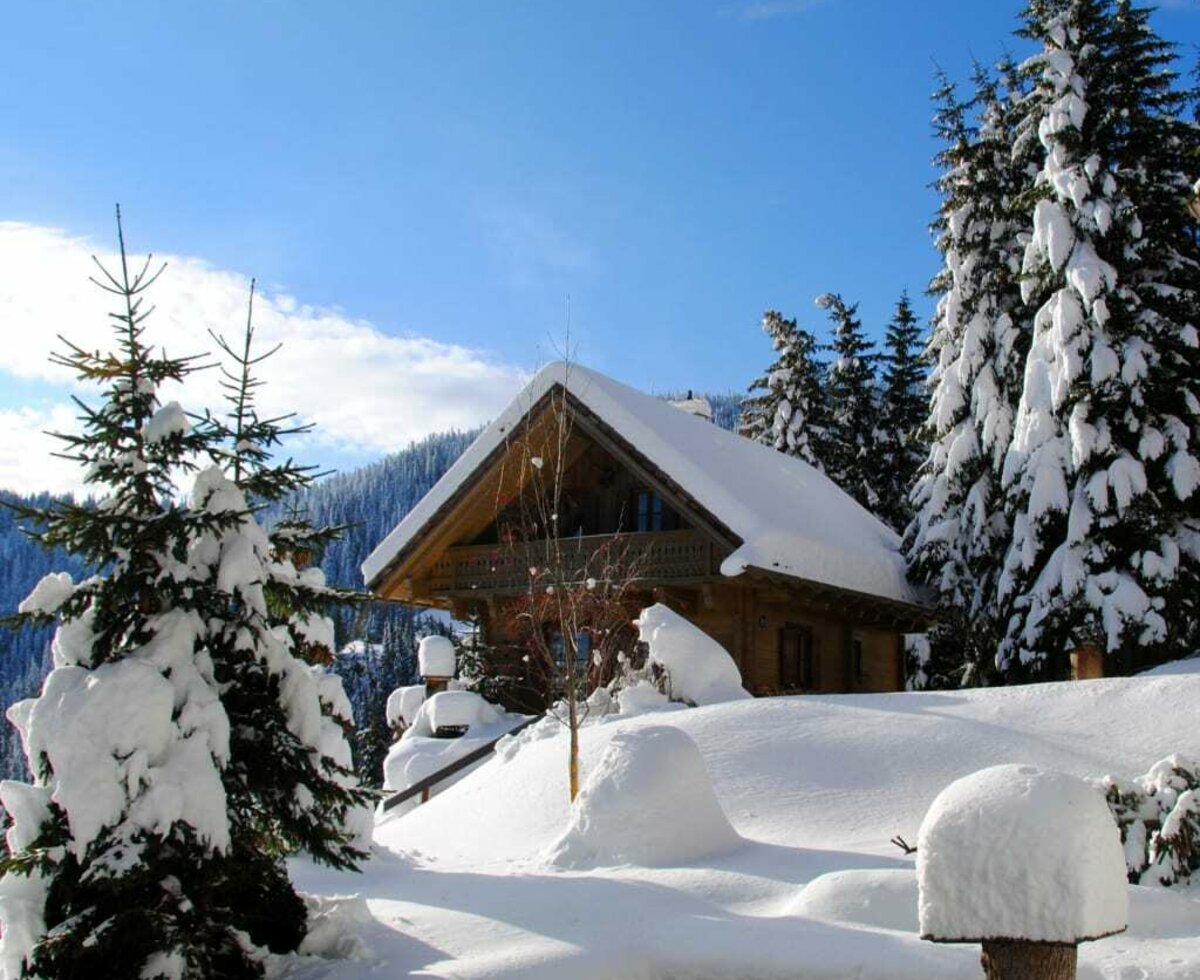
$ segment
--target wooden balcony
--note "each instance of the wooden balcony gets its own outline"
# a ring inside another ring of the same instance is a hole
[[[711,540],[695,529],[610,535],[579,536],[563,539],[560,543],[561,566],[567,573],[580,579],[632,575],[638,580],[653,584],[664,582],[701,581],[718,576],[719,560]],[[547,559],[546,543],[541,540],[510,545],[486,545],[460,546],[449,548],[433,568],[429,585],[432,593],[444,595],[485,592],[520,592],[529,586],[530,569],[543,565]]]

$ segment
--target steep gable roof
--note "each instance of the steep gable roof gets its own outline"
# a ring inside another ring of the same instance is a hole
[[[451,497],[469,483],[539,401],[557,385],[637,453],[643,456],[737,538],[736,546],[720,569],[731,578],[753,568],[918,606],[923,597],[907,580],[898,536],[821,473],[804,462],[730,432],[655,397],[644,394],[579,365],[555,362],[542,369],[494,422],[489,425],[444,476],[367,558],[361,567],[368,585],[375,585],[395,559],[417,539]]]

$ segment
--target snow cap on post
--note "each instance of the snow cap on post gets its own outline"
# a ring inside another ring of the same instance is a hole
[[[1127,917],[1126,868],[1117,825],[1100,793],[1078,778],[1028,765],[1002,765],[982,770],[951,783],[933,802],[919,830],[917,861],[920,931],[923,939],[944,942],[985,942],[999,939],[1071,945],[1124,931]]]
[[[451,678],[455,675],[456,661],[456,652],[452,643],[446,636],[432,635],[424,638],[420,641],[418,649],[419,674],[424,678]]]

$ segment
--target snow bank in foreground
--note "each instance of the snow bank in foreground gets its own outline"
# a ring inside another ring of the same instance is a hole
[[[787,910],[789,914],[823,921],[857,925],[915,933],[918,929],[918,888],[916,876],[911,869],[849,869],[824,874],[810,882]]]
[[[728,821],[716,797],[697,745],[678,728],[663,726],[649,726],[614,736],[572,807],[569,828],[547,853],[548,862],[567,869],[625,865],[662,866],[681,865],[736,848],[742,841]]]
[[[386,974],[478,980],[571,980],[754,977],[764,980],[957,980],[980,975],[978,947],[925,943],[916,936],[916,895],[907,903],[890,893],[916,880],[910,864],[887,839],[899,833],[911,839],[934,798],[953,780],[987,766],[1016,760],[1092,778],[1105,772],[1140,773],[1171,752],[1200,756],[1200,728],[1194,723],[1200,677],[1130,678],[947,692],[768,698],[627,717],[614,713],[580,731],[582,772],[587,779],[616,735],[652,726],[679,728],[697,743],[723,811],[745,842],[730,853],[665,869],[633,866],[581,873],[548,873],[543,857],[572,819],[567,794],[567,731],[557,724],[507,758],[494,757],[469,777],[412,813],[376,824],[376,856],[359,875],[340,874],[303,862],[289,862],[301,890],[327,895],[364,894],[375,922],[360,928],[375,957],[370,963],[342,960],[296,970],[296,980],[365,980]],[[1096,980],[1146,976],[1161,980],[1200,980],[1200,902],[1197,888],[1132,888],[1129,931],[1080,948],[1080,976]],[[907,906],[907,929],[897,916]]]
[[[648,660],[661,665],[669,675],[671,696],[704,705],[750,698],[750,694],[742,688],[740,673],[735,663],[722,646],[693,624],[663,604],[656,604],[643,610],[638,621],[639,638],[649,646]]]
[[[933,802],[919,832],[917,866],[920,891],[920,928],[922,935],[940,940],[977,941],[988,937],[1071,943],[1125,930],[1128,912],[1125,863],[1117,827],[1100,792],[1078,778],[1028,765],[1011,764],[987,768],[951,783]]]

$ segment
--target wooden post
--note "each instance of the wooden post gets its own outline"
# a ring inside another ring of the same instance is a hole
[[[981,963],[987,980],[1075,980],[1077,973],[1077,946],[1073,944],[1040,942],[1021,940],[992,939],[983,941]]]
[[[1082,680],[1100,678],[1104,677],[1103,656],[1098,646],[1089,643],[1080,645],[1070,655],[1071,668],[1073,680]]]

